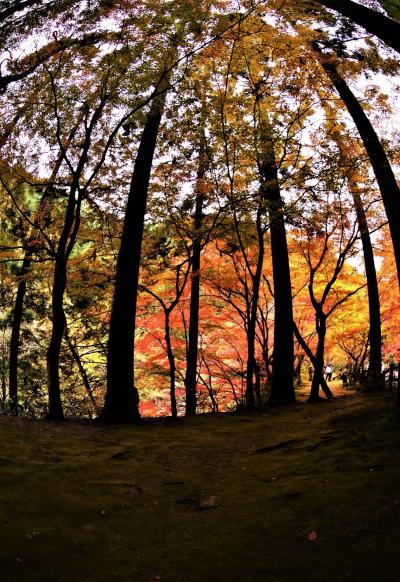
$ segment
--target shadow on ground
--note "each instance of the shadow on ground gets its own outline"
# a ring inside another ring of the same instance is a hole
[[[71,423],[59,425],[20,419],[0,418],[1,448],[1,502],[0,578],[2,582],[113,582],[153,582],[198,582],[313,581],[392,582],[399,581],[400,501],[399,476],[400,432],[389,427],[392,402],[388,395],[360,396],[349,392],[346,397],[315,405],[300,403],[287,408],[277,408],[254,414],[205,416],[174,422],[161,422],[135,427],[105,427]]]

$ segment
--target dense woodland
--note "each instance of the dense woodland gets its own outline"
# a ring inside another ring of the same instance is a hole
[[[344,372],[368,391],[383,387],[386,369],[400,360],[399,323],[400,221],[398,104],[400,35],[397,2],[334,0],[170,0],[11,0],[0,3],[0,124],[0,397],[2,412],[57,419],[97,417],[106,421],[139,422],[142,415],[189,415],[294,402],[296,384],[310,378],[310,402],[334,396],[324,377],[325,364],[332,363],[337,377]]]

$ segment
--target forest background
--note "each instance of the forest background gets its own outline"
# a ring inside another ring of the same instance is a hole
[[[56,418],[102,416],[106,419],[136,421],[141,415],[190,414],[294,401],[294,384],[311,376],[310,400],[333,395],[322,374],[326,363],[333,363],[336,377],[345,372],[370,390],[382,386],[382,370],[399,361],[399,318],[400,212],[397,181],[399,137],[395,97],[398,89],[398,5],[394,2],[193,2],[30,0],[4,3],[1,9],[0,258],[0,359],[1,405],[4,412]]]

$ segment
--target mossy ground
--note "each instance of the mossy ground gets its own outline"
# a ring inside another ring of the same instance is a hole
[[[206,415],[197,418],[124,427],[109,427],[72,423],[56,424],[1,417],[0,490],[1,501],[0,580],[4,582],[113,582],[152,582],[305,581],[399,582],[400,578],[400,430],[389,427],[392,402],[388,395],[357,395],[349,391],[347,397],[311,406],[305,403],[243,415]],[[308,540],[309,532],[316,532],[316,540]]]

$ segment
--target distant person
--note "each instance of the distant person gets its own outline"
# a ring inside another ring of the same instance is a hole
[[[344,370],[341,375],[340,377],[343,383],[343,387],[346,386],[348,386],[348,376],[346,370]]]
[[[333,368],[332,367],[330,364],[328,364],[325,369],[326,381],[330,382],[332,379]]]

